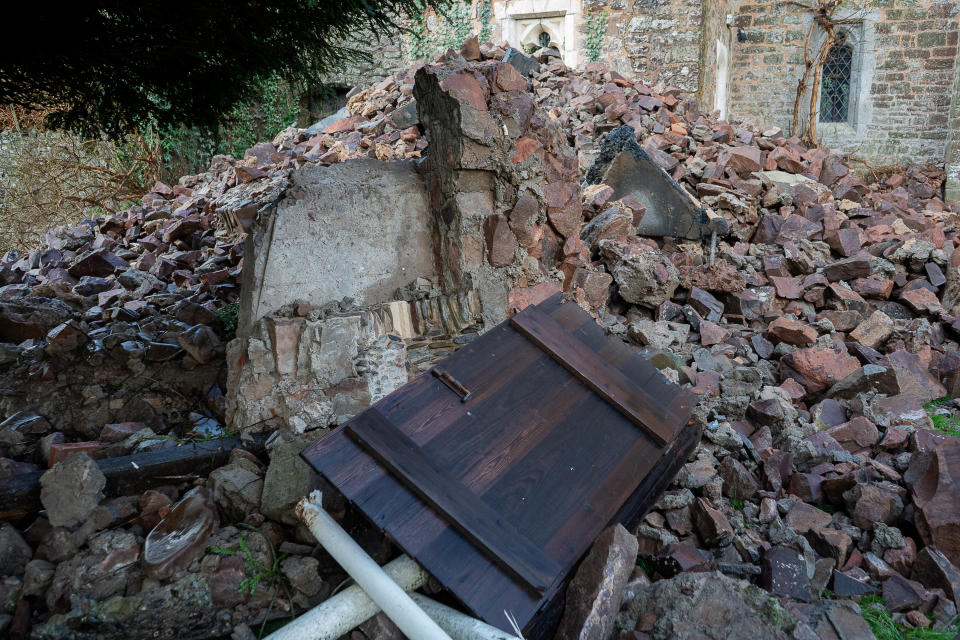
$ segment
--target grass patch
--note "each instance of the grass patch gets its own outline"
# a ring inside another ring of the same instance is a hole
[[[745,506],[745,501],[739,497],[737,492],[738,491],[734,490],[732,496],[729,497],[729,503],[733,509],[742,512]]]
[[[895,622],[887,610],[881,597],[873,595],[863,597],[860,602],[861,614],[878,640],[955,640],[960,632],[956,618],[950,621],[944,628],[939,630],[914,628],[910,629]]]
[[[936,431],[954,437],[960,437],[960,413],[953,411],[949,414],[937,413],[938,409],[953,399],[949,396],[926,403],[924,406]]]
[[[955,437],[960,437],[960,420],[956,414],[948,416],[946,415],[932,415],[931,420],[936,430],[947,435]]]

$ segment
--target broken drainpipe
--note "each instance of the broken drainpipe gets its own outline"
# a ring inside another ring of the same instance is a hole
[[[266,640],[336,640],[378,613],[380,609],[359,586],[353,585],[326,600],[268,636]],[[407,556],[403,555],[384,566],[382,571],[404,591],[411,591],[421,587],[427,582],[427,574],[416,562]]]
[[[418,593],[411,593],[411,598],[446,632],[455,640],[524,640],[503,631]]]
[[[322,507],[322,499],[320,491],[313,491],[308,497],[301,500],[296,507],[298,516],[325,549],[384,612],[405,635],[414,640],[447,640],[451,639],[362,549]]]
[[[336,640],[380,612],[380,608],[369,598],[359,586],[353,585],[336,594],[268,636],[265,640]],[[418,593],[411,593],[411,598],[454,640],[520,640],[514,636],[464,614]],[[405,591],[413,591],[425,585],[428,578],[427,573],[410,557],[402,555],[383,567],[384,572]]]
[[[319,605],[269,636],[267,640],[333,640],[342,636],[383,609],[386,614],[411,640],[442,638],[456,640],[523,640],[419,594],[405,594],[424,585],[428,575],[414,560],[404,555],[380,568],[322,508],[321,492],[315,491],[297,505],[298,516],[324,547],[357,583]],[[397,591],[408,604],[400,607],[405,624],[422,625],[405,630],[397,618]],[[393,611],[381,606],[381,602],[387,602]],[[425,624],[420,616],[425,617],[430,624]]]

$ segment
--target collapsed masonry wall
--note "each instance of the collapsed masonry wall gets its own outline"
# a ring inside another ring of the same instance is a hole
[[[244,433],[279,430],[296,434],[341,423],[406,383],[412,377],[475,338],[479,331],[479,301],[474,293],[394,301],[363,308],[344,308],[335,303],[320,308],[305,304],[292,305],[255,323],[246,337],[232,341],[227,348],[228,376],[226,408],[233,429]]]
[[[476,335],[506,318],[510,308],[537,301],[562,288],[575,296],[582,306],[595,310],[606,301],[613,278],[591,262],[590,248],[579,239],[583,220],[577,156],[557,122],[533,103],[529,79],[512,64],[493,59],[468,61],[457,55],[440,65],[420,68],[414,88],[418,118],[431,142],[427,156],[420,164],[362,159],[291,172],[289,187],[272,212],[261,213],[247,241],[238,339],[229,345],[227,416],[232,428],[237,431],[287,429],[300,433],[341,423]],[[540,64],[520,55],[514,62],[529,73]]]
[[[424,165],[437,226],[444,286],[456,289],[476,289],[483,305],[485,322],[492,324],[501,321],[519,300],[531,300],[529,292],[555,290],[554,284],[573,294],[581,305],[595,310],[606,301],[612,277],[593,265],[589,247],[579,238],[583,217],[578,158],[556,118],[533,103],[529,78],[541,65],[515,52],[509,54],[510,63],[494,59],[471,63],[456,55],[440,66],[425,66],[417,72],[414,90],[420,119],[431,142]]]

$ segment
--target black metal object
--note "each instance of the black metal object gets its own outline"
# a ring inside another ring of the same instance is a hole
[[[472,395],[469,389],[446,371],[439,367],[434,367],[431,371],[434,376],[459,395],[461,402],[465,402],[470,399]]]
[[[629,125],[621,125],[610,131],[603,140],[599,154],[585,176],[584,185],[604,183],[614,189],[613,199],[618,199],[628,195],[646,206],[646,211],[637,228],[638,235],[662,237],[666,236],[697,240],[709,239],[715,232],[719,238],[725,236],[731,231],[724,218],[703,205],[666,172],[637,142],[635,130]]]
[[[266,439],[266,434],[254,434],[248,443],[236,437],[197,442],[160,450],[95,460],[107,480],[106,495],[110,497],[137,492],[162,484],[168,484],[172,477],[204,474],[227,462],[231,451],[238,446],[255,453],[261,453]],[[41,490],[39,482],[44,471],[35,471],[0,479],[0,519],[20,517],[41,508],[40,496]]]

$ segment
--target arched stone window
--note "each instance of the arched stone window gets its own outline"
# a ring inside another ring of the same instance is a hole
[[[529,51],[548,46],[555,47],[559,50],[564,61],[568,66],[576,67],[578,63],[578,55],[577,44],[579,36],[577,29],[577,20],[581,13],[581,0],[505,0],[502,4],[494,2],[495,18],[500,21],[502,37],[516,48]]]
[[[827,123],[836,122],[848,122],[850,110],[854,48],[847,40],[845,32],[841,32],[831,48],[823,67],[821,79],[819,121]]]
[[[521,25],[520,36],[521,47],[528,52],[553,45],[559,47],[562,40],[562,18],[550,18],[533,20]]]
[[[822,69],[815,112],[818,134],[821,144],[839,151],[851,152],[868,142],[867,136],[873,116],[873,104],[871,93],[876,63],[877,25],[882,23],[884,18],[881,11],[852,8],[834,16],[838,23],[835,27],[835,40]],[[811,43],[812,52],[818,52],[826,38],[825,30],[818,29]],[[801,116],[808,114],[814,86],[811,80],[802,105]]]

